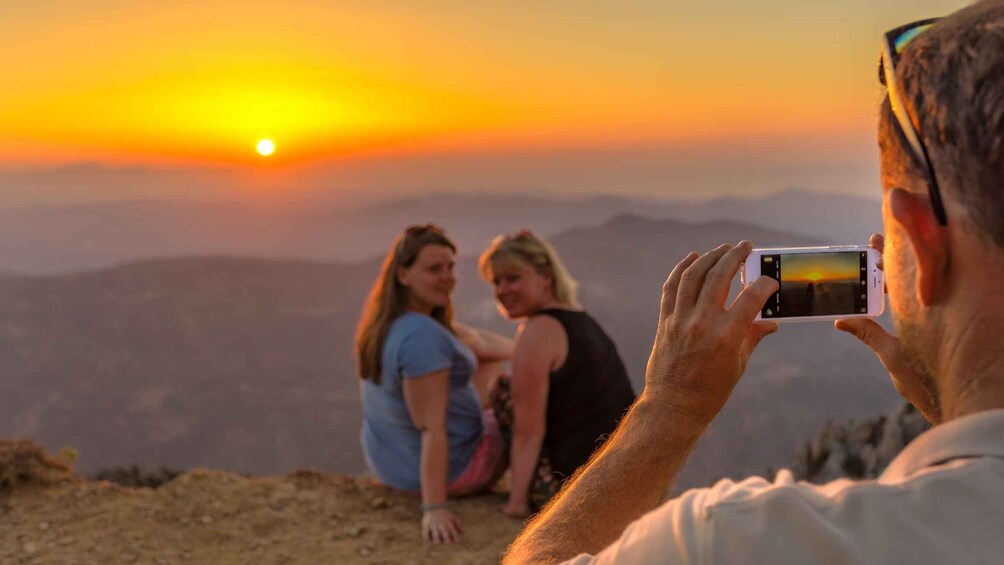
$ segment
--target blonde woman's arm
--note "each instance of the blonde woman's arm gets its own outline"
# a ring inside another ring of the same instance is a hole
[[[476,328],[454,321],[453,328],[459,340],[472,349],[479,362],[506,361],[512,359],[515,349],[515,340],[490,331]]]
[[[549,388],[549,374],[562,349],[566,348],[567,337],[560,323],[550,316],[538,316],[529,320],[519,334],[513,364],[513,372],[511,380],[514,422],[510,457],[511,465],[510,496],[502,512],[513,517],[524,517],[530,514],[528,495],[539,460],[541,449],[546,432],[546,412]]]

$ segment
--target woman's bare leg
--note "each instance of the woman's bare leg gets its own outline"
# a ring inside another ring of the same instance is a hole
[[[505,373],[505,369],[500,361],[480,363],[470,379],[477,393],[482,409],[487,408],[491,406],[492,394],[499,377]]]

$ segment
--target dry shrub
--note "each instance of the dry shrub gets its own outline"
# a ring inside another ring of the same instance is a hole
[[[33,441],[25,439],[0,439],[0,492],[9,492],[18,487],[30,485],[47,486],[63,482],[74,480],[75,476],[68,464],[47,455],[44,449]]]

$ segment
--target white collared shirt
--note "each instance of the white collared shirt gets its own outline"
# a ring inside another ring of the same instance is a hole
[[[725,479],[712,487],[687,491],[629,525],[620,538],[596,556],[581,555],[566,563],[731,564],[894,563],[898,565],[1004,563],[1004,409],[973,414],[939,425],[918,437],[897,456],[878,479],[864,481],[838,480],[822,486],[794,481],[790,472],[782,470],[772,484],[761,478],[751,478],[738,483]]]

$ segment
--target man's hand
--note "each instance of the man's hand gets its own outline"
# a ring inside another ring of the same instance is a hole
[[[753,322],[767,300],[779,288],[776,280],[764,275],[743,289],[730,308],[725,308],[731,282],[753,248],[750,242],[744,241],[735,247],[725,244],[701,256],[693,252],[676,265],[663,287],[659,326],[646,373],[645,395],[664,403],[702,429],[712,421],[725,403],[744,371],[750,355],[763,337],[778,330],[774,322]]]
[[[438,508],[423,512],[422,523],[423,538],[428,541],[438,544],[448,544],[459,542],[462,536],[462,525],[460,520],[457,516],[447,509],[443,508]]]
[[[924,417],[933,424],[940,423],[942,418],[940,409],[933,400],[931,395],[923,383],[924,369],[918,365],[919,361],[909,356],[903,351],[899,339],[888,332],[873,319],[857,318],[835,321],[834,326],[839,330],[851,333],[874,351],[885,368],[889,371],[891,379],[898,393],[919,410]],[[884,239],[882,235],[873,234],[870,239],[869,246],[882,253],[884,248]],[[878,266],[884,268],[881,257]]]
[[[726,244],[700,257],[694,252],[677,264],[663,287],[659,326],[646,374],[646,388],[601,449],[524,530],[511,547],[504,563],[550,563],[568,559],[582,552],[597,553],[618,538],[630,523],[656,507],[673,482],[704,430],[724,404],[745,369],[748,358],[762,337],[777,330],[774,323],[753,321],[771,294],[777,290],[777,281],[764,276],[745,288],[729,309],[725,307],[733,277],[753,247],[746,240],[735,247]]]

